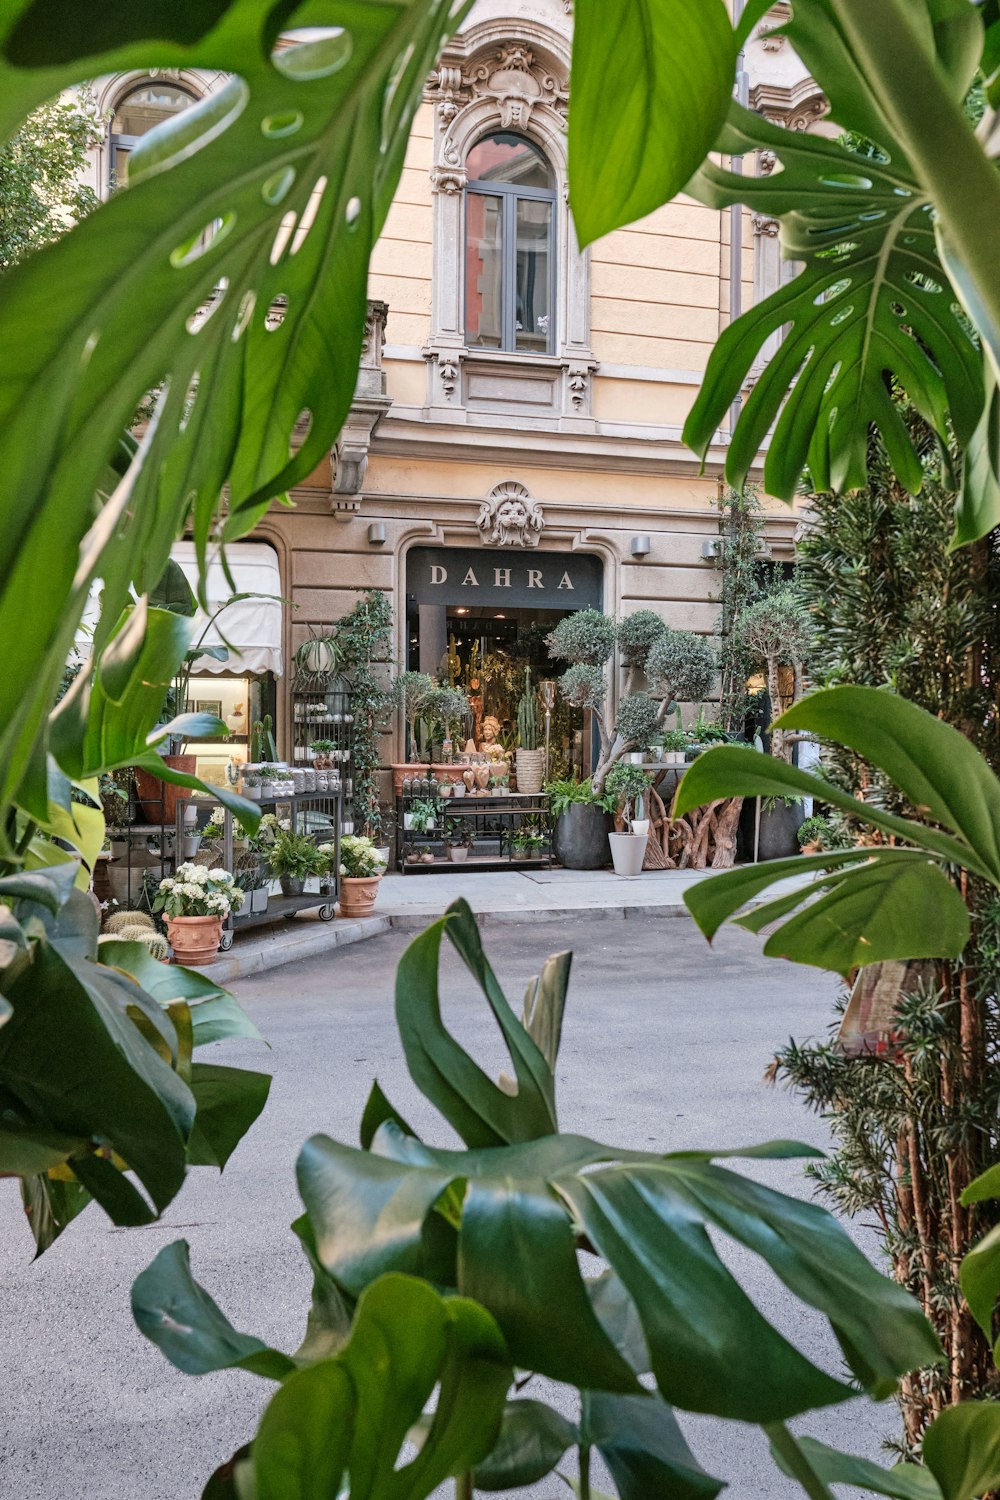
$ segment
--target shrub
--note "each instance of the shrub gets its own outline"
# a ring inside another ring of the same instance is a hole
[[[659,721],[659,704],[646,694],[640,693],[623,698],[619,705],[615,728],[617,736],[641,749],[648,747],[656,733]]]
[[[615,804],[619,809],[623,809],[636,798],[647,794],[651,785],[651,778],[640,766],[619,762],[611,768],[606,779],[605,786],[608,797],[613,799]]]
[[[707,697],[716,676],[717,662],[715,650],[707,639],[691,632],[667,629],[652,646],[646,665],[646,671],[652,691],[660,698],[672,704],[680,702],[697,703]]]
[[[565,617],[545,639],[550,656],[578,665],[600,668],[607,664],[615,647],[617,632],[614,621],[596,609],[584,609]]]
[[[653,645],[666,633],[668,628],[662,618],[653,610],[641,609],[621,621],[617,629],[617,640],[622,662],[627,667],[644,667]]]
[[[598,667],[579,663],[569,668],[559,680],[560,689],[569,703],[577,708],[604,709],[607,691],[607,684],[603,671]]]

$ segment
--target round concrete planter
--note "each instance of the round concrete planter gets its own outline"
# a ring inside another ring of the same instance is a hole
[[[804,806],[800,802],[787,805],[780,802],[770,809],[761,808],[758,850],[758,861],[764,861],[793,856],[799,852],[797,831],[805,816]]]
[[[610,816],[595,804],[571,803],[557,820],[554,844],[556,858],[565,868],[582,870],[603,868],[608,862],[609,856],[608,832]]]
[[[339,903],[339,909],[341,917],[365,917],[371,915],[376,903],[381,875],[364,878],[342,877]]]
[[[517,787],[519,792],[535,796],[541,791],[544,777],[545,750],[531,750],[518,748],[516,752],[516,765]]]
[[[635,878],[641,876],[648,838],[644,835],[620,833],[610,833],[609,838],[615,873],[622,878]]]
[[[184,965],[207,965],[216,962],[221,936],[221,918],[217,916],[180,916],[167,919],[168,934],[175,962]]]

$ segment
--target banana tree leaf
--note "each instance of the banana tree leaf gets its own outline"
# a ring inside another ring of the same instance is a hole
[[[924,1463],[938,1483],[943,1500],[973,1500],[1000,1485],[1000,1407],[996,1403],[967,1401],[945,1409],[927,1431],[921,1448]]]
[[[191,1165],[208,1165],[224,1169],[233,1151],[263,1111],[272,1081],[270,1075],[212,1064],[194,1063],[191,1069],[190,1086],[196,1101],[197,1111],[188,1144],[188,1160]]]
[[[128,184],[61,238],[5,275],[0,334],[8,376],[0,396],[0,442],[3,448],[0,631],[19,642],[0,683],[0,807],[24,784],[92,579],[104,580],[105,630],[137,582],[140,592],[160,579],[175,537],[190,523],[202,566],[228,490],[226,533],[230,540],[253,527],[264,503],[309,473],[329,450],[352,400],[364,323],[368,260],[398,182],[410,124],[440,43],[468,8],[446,0],[303,0],[300,4],[236,0],[186,32],[163,18],[163,6],[135,1],[135,20],[108,51],[61,47],[62,24],[40,25],[47,3],[9,5],[0,25],[0,138],[6,138],[30,109],[75,82],[140,67],[204,69],[233,75],[219,91],[146,136],[130,158]],[[94,496],[104,487],[108,456],[148,391],[158,390],[156,411],[123,479],[94,522]],[[337,29],[271,55],[280,29]],[[29,16],[52,45],[23,49]],[[268,327],[269,309],[282,308],[280,327]]]
[[[690,1449],[670,1408],[655,1395],[621,1396],[591,1390],[583,1393],[581,1429],[582,1441],[598,1449],[612,1475],[620,1500],[647,1500],[658,1495],[669,1496],[671,1500],[712,1500],[727,1486],[704,1471]]]
[[[909,701],[885,690],[845,685],[809,695],[777,720],[781,728],[801,729],[845,745],[881,769],[925,817],[950,829],[969,850],[960,862],[971,868],[978,868],[995,885],[1000,884],[1000,783],[980,754],[961,732]],[[938,852],[927,833],[917,842],[933,852]],[[881,826],[870,811],[866,820]]]
[[[132,1312],[139,1328],[177,1368],[188,1374],[198,1375],[238,1367],[268,1379],[282,1381],[297,1368],[293,1360],[254,1338],[236,1331],[217,1305],[191,1275],[188,1243],[182,1240],[166,1245],[134,1282],[132,1290]]]
[[[397,1022],[411,1078],[469,1146],[494,1146],[551,1134],[556,1128],[554,1077],[543,1053],[517,1020],[485,957],[475,917],[466,901],[458,900],[449,907],[444,920],[431,926],[406,951],[397,970],[396,999]],[[489,1078],[445,1028],[441,1018],[438,978],[441,940],[446,935],[482,990],[503,1035],[515,1071],[516,1093],[512,1095]]]
[[[86,959],[76,962],[63,956],[52,942],[37,943],[30,968],[5,984],[5,995],[15,1012],[0,1032],[0,1082],[27,1107],[40,1125],[72,1135],[99,1136],[127,1163],[145,1187],[156,1210],[161,1211],[178,1191],[184,1176],[186,1142],[194,1122],[195,1104],[192,1094],[126,1015],[134,985],[123,993],[121,978]],[[120,1199],[102,1175],[97,1195],[112,1213]],[[165,1019],[157,1007],[147,1004],[161,1023]],[[86,1168],[92,1174],[99,1171],[93,1157]]]
[[[846,1485],[894,1500],[942,1500],[942,1492],[934,1478],[926,1469],[911,1463],[902,1463],[888,1470],[868,1460],[841,1453],[811,1438],[804,1437],[793,1439],[803,1457],[820,1481],[827,1485]],[[783,1472],[792,1476],[793,1471],[786,1459],[772,1444],[772,1455]]]
[[[677,195],[711,150],[725,119],[734,82],[737,43],[723,0],[634,0],[629,6],[608,6],[605,0],[579,0],[575,12],[569,136],[570,190],[574,219],[581,246],[642,217]]]
[[[474,1488],[485,1492],[504,1491],[533,1485],[550,1473],[568,1448],[577,1442],[578,1435],[576,1427],[553,1408],[536,1399],[510,1400],[504,1408],[499,1436],[489,1455],[474,1471]]]
[[[562,1202],[567,1227],[604,1257],[631,1297],[663,1398],[680,1407],[756,1421],[845,1398],[847,1388],[814,1368],[766,1323],[717,1257],[705,1228],[710,1223],[760,1254],[798,1297],[827,1315],[858,1378],[883,1391],[901,1373],[940,1355],[933,1335],[912,1300],[871,1268],[829,1214],[775,1194],[742,1199],[743,1180],[696,1157],[668,1158],[615,1150],[580,1137],[558,1136],[504,1148],[462,1152],[431,1150],[386,1124],[376,1136],[375,1151],[396,1153],[395,1161],[314,1136],[299,1155],[298,1176],[319,1262],[350,1297],[390,1269],[403,1270],[476,1297],[495,1316],[517,1364],[572,1383],[609,1387],[617,1371],[608,1358],[609,1333],[597,1323],[593,1301],[583,1309],[581,1269],[554,1225],[553,1203]],[[865,1322],[878,1308],[879,1339],[872,1341]],[[755,1342],[752,1367],[734,1351]],[[444,1203],[458,1222],[445,1238]]]
[[[350,1341],[338,1357],[293,1373],[269,1404],[251,1449],[254,1500],[331,1500],[349,1473],[348,1494],[360,1500],[423,1500],[450,1476],[468,1470],[486,1456],[497,1437],[506,1391],[514,1375],[495,1324],[482,1309],[461,1298],[443,1298],[421,1282],[393,1275],[370,1287],[359,1303]],[[439,1381],[440,1392],[430,1429],[417,1457],[403,1466],[399,1452]]]
[[[785,327],[783,342],[759,376],[741,414],[727,457],[726,472],[730,484],[741,489],[765,438],[771,433],[763,471],[768,492],[791,502],[807,469],[814,490],[861,488],[866,482],[869,425],[879,428],[897,476],[912,493],[922,487],[923,467],[884,378],[889,370],[945,445],[951,423],[961,446],[967,445],[980,419],[984,401],[982,356],[939,256],[930,202],[896,143],[885,131],[875,136],[887,159],[859,154],[838,141],[786,130],[733,103],[715,149],[741,156],[767,150],[780,164],[770,175],[755,177],[729,172],[709,158],[687,189],[713,209],[745,202],[755,213],[780,219],[782,256],[805,266],[796,278],[724,329],[711,355],[702,388],[684,427],[684,439],[702,458],[768,337]]]

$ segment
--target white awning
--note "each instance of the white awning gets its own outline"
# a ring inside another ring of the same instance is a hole
[[[210,657],[198,657],[193,666],[193,673],[282,673],[281,633],[283,608],[276,598],[256,598],[239,601],[227,608],[206,636],[205,645],[229,645],[231,655],[223,662]],[[278,555],[265,543],[232,543],[225,551],[237,593],[281,596]],[[210,561],[208,575],[209,616],[200,610],[193,621],[192,642],[197,642],[209,619],[233,594],[220,562]],[[89,599],[76,634],[75,647],[80,659],[89,656],[93,634],[99,619],[102,582],[98,579],[92,584]],[[193,589],[197,591],[198,570],[194,542],[180,541],[171,548],[172,558],[179,564]]]
[[[193,673],[244,673],[282,675],[281,629],[282,625],[281,585],[278,559],[274,549],[263,543],[245,542],[228,545],[225,556],[238,593],[274,596],[241,600],[226,608],[206,635],[204,645],[229,645],[230,657],[222,662],[210,657],[199,657],[192,666]],[[195,618],[191,642],[197,643],[210,618],[234,594],[220,561],[209,561],[207,591],[210,608],[207,616],[200,610]],[[174,544],[170,555],[181,567],[193,588],[197,588],[198,568],[194,542],[181,541]]]

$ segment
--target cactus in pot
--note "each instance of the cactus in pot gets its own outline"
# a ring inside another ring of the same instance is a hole
[[[538,725],[536,693],[531,681],[530,668],[525,667],[525,679],[524,690],[517,707],[518,747],[516,753],[516,769],[518,790],[523,793],[537,795],[541,790],[544,778],[544,751],[538,748]]]

